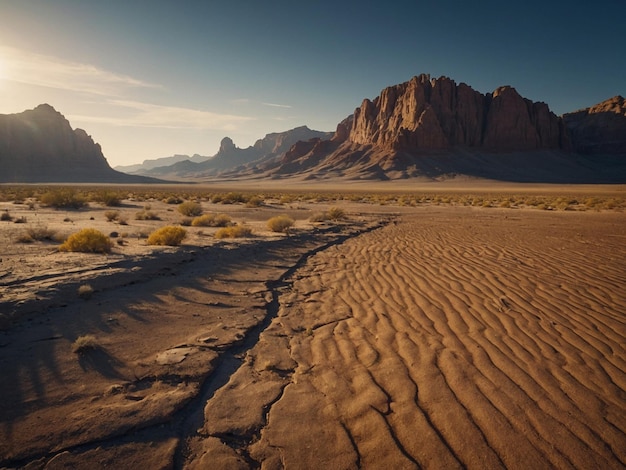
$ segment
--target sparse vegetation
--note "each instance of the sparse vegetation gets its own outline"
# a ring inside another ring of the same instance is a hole
[[[345,212],[343,209],[336,207],[331,207],[328,212],[328,218],[333,221],[335,221],[342,220],[346,218]]]
[[[70,236],[59,248],[60,251],[96,253],[107,253],[111,251],[112,244],[109,238],[98,230],[91,228],[86,228]]]
[[[270,218],[267,222],[267,226],[272,232],[283,233],[287,233],[288,231],[295,223],[294,219],[286,215],[281,215]]]
[[[40,202],[45,205],[58,209],[62,208],[67,209],[80,209],[86,205],[86,199],[73,188],[58,188],[49,191],[41,195]]]
[[[26,233],[23,233],[16,236],[15,240],[17,243],[21,243],[25,244],[34,243],[35,240],[32,238]]]
[[[205,214],[200,216],[193,219],[191,223],[192,226],[211,227],[225,227],[231,224],[231,219],[229,215],[223,214]]]
[[[161,220],[161,218],[157,213],[150,210],[145,209],[136,213],[135,218],[137,220]]]
[[[26,230],[27,235],[34,241],[53,241],[57,231],[50,229],[44,225],[38,225],[30,227]]]
[[[120,215],[120,212],[116,210],[108,210],[104,212],[104,214],[105,218],[110,222],[114,221],[118,219]]]
[[[246,204],[246,208],[247,207],[253,208],[262,206],[264,201],[260,197],[256,196],[252,196],[247,200]]]
[[[200,216],[203,212],[202,206],[198,203],[193,201],[186,201],[178,206],[178,210],[181,214],[185,216],[192,217]]]
[[[110,207],[115,206],[121,206],[121,195],[114,191],[110,191],[104,190],[99,192],[95,195],[94,200],[103,204]]]
[[[72,351],[77,354],[82,354],[92,350],[98,349],[99,345],[97,339],[92,335],[84,335],[79,337],[73,342],[72,347]]]
[[[325,222],[329,220],[336,222],[340,220],[344,220],[346,218],[346,214],[344,210],[338,207],[331,207],[328,211],[320,212],[316,212],[309,218],[309,222]]]
[[[0,221],[12,221],[13,219],[13,218],[9,213],[7,209],[0,214]]]
[[[244,225],[232,225],[234,226],[220,228],[215,234],[215,238],[219,239],[230,238],[243,238],[248,237],[252,235],[252,229]]]
[[[309,221],[315,223],[320,223],[329,220],[328,214],[325,212],[315,212],[309,217]]]
[[[179,246],[187,234],[186,230],[178,226],[166,226],[155,231],[148,236],[147,243],[151,245]]]
[[[180,197],[172,195],[170,195],[163,200],[166,204],[170,204],[172,205],[177,204],[181,204],[183,201]]]
[[[77,293],[78,291],[78,296],[83,299],[88,299],[93,295],[94,291],[94,290],[91,285],[87,284],[84,284],[79,287]]]

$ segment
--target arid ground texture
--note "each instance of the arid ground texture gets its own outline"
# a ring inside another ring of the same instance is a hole
[[[501,186],[497,188],[455,187],[434,191],[366,191],[364,186],[307,191],[268,191],[218,192],[204,188],[123,188],[116,208],[92,201],[80,209],[55,209],[41,203],[39,189],[5,187],[0,205],[0,259],[0,468],[66,468],[237,469],[325,468],[620,469],[626,466],[626,194],[624,186]],[[224,213],[235,223],[253,231],[247,238],[215,238],[216,227],[193,226],[176,208],[185,200],[197,201],[206,215]],[[75,231],[90,227],[112,236],[112,250],[106,254],[58,251],[62,240]],[[182,225],[187,235],[180,246],[149,246],[147,234],[166,225]],[[277,233],[268,229],[266,220],[284,213],[296,222],[288,231]],[[332,210],[344,216],[331,220],[319,215]]]

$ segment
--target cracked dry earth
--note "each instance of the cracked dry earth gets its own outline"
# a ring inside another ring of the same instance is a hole
[[[623,468],[626,464],[626,272],[625,214],[619,213],[570,213],[426,207],[405,214],[385,226],[363,228],[352,233],[280,246],[249,247],[236,264],[223,262],[229,269],[185,268],[174,277],[158,278],[135,306],[125,292],[99,306],[114,318],[111,338],[103,339],[102,357],[91,358],[76,371],[94,380],[82,390],[60,373],[70,367],[44,355],[38,358],[37,373],[21,372],[11,379],[23,384],[18,397],[8,396],[21,405],[1,429],[0,447],[4,465],[34,468],[265,468],[521,468]],[[133,328],[143,357],[127,357],[110,344]],[[171,331],[149,357],[153,322]],[[24,353],[65,340],[50,334],[24,347]],[[57,419],[51,436],[39,429],[42,421]],[[157,304],[171,316],[171,322],[157,321]],[[196,313],[201,319],[197,325],[181,320]],[[67,397],[51,386],[66,387]]]

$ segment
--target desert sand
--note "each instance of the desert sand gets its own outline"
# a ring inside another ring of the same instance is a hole
[[[219,242],[195,231],[181,248],[154,248],[130,237],[110,255],[61,254],[45,244],[15,252],[13,244],[5,243],[2,259],[15,268],[1,277],[2,306],[12,317],[0,332],[0,467],[53,468],[521,468],[624,468],[626,461],[626,216],[623,211],[559,211],[427,204],[415,206],[343,204],[349,219],[337,224],[314,225],[305,221],[316,204],[253,209],[240,216],[259,227],[259,235],[251,240]],[[298,220],[291,236],[261,233],[262,219],[289,210]],[[73,340],[86,333],[96,337],[98,347],[82,354],[72,352]],[[87,281],[96,289],[89,299],[80,299],[75,289]],[[92,223],[87,211],[72,215]]]

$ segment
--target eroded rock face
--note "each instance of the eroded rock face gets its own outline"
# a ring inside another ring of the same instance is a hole
[[[355,112],[353,125],[349,135],[349,141],[360,145],[371,144],[392,150],[406,150],[410,151],[451,149],[457,147],[480,148],[492,151],[521,151],[547,149],[568,149],[567,135],[560,119],[550,111],[545,103],[535,103],[521,97],[513,87],[500,87],[492,94],[484,95],[463,84],[458,85],[446,76],[435,79],[423,74],[405,83],[384,89],[374,101],[366,100]]]
[[[108,164],[99,145],[82,129],[73,130],[65,117],[51,106],[44,103],[32,110],[16,114],[0,115],[0,181],[32,182],[41,181],[92,181],[117,174]]]
[[[584,154],[609,154],[626,155],[626,101],[624,97],[618,95],[586,109],[563,115],[563,119],[570,133],[574,150]]]

